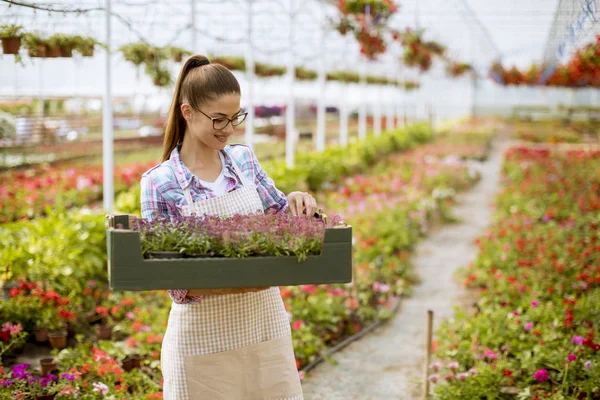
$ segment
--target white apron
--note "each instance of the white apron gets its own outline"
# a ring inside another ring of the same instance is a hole
[[[172,303],[167,329],[162,343],[161,364],[164,381],[163,395],[166,400],[304,400],[295,361],[289,320],[278,287],[271,288],[249,293],[206,296],[199,302],[184,304]],[[189,187],[184,192],[188,204],[182,208],[183,215],[216,215],[227,217],[238,214],[263,213],[263,206],[255,185],[247,180],[233,160],[233,166],[243,186],[222,196],[193,203]]]

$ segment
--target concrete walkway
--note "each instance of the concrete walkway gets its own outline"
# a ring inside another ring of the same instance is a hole
[[[433,232],[418,245],[413,259],[413,263],[423,282],[414,288],[413,296],[403,301],[400,312],[388,324],[347,347],[333,357],[338,364],[323,363],[310,373],[303,385],[306,400],[379,400],[420,398],[420,389],[425,347],[426,311],[431,308],[435,313],[434,330],[441,320],[453,316],[453,305],[464,303],[465,292],[453,278],[456,269],[474,260],[477,250],[473,242],[491,222],[493,212],[492,203],[498,188],[503,154],[509,143],[496,141],[487,161],[477,165],[482,177],[481,181],[471,190],[459,196],[454,214],[462,222],[444,226]]]

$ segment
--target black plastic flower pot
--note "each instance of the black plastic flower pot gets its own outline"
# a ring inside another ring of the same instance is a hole
[[[148,251],[149,258],[154,259],[175,259],[182,258],[185,256],[181,253],[176,251],[150,251],[149,253]]]

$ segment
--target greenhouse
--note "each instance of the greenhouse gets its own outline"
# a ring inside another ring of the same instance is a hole
[[[0,0],[0,298],[0,399],[335,400],[439,399],[600,400],[600,0],[447,0]]]

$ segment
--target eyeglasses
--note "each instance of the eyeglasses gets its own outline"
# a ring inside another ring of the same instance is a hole
[[[213,129],[217,130],[221,130],[225,129],[230,122],[235,127],[241,124],[245,119],[248,113],[244,112],[238,114],[232,118],[222,117],[215,118],[210,116],[198,109],[197,110],[208,118],[212,120],[213,124]]]

